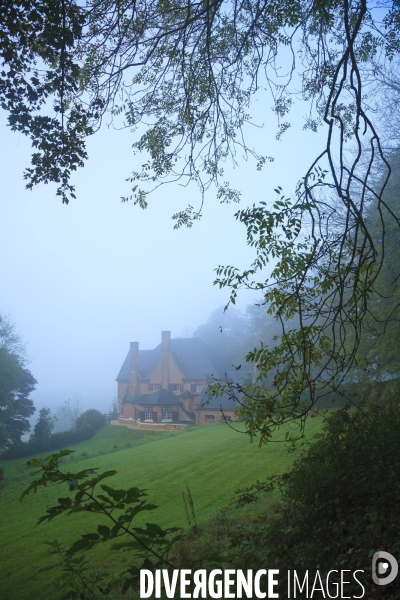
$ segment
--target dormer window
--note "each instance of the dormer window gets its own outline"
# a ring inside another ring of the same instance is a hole
[[[191,384],[191,392],[199,394],[202,390],[203,388],[203,384],[201,383],[194,383],[196,384]]]
[[[150,383],[148,387],[150,393],[151,392],[156,392],[160,390],[161,390],[161,384],[155,383]]]
[[[180,393],[182,390],[182,384],[170,384],[169,387],[169,391],[173,392],[174,393]]]

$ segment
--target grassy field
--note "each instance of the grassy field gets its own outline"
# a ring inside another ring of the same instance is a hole
[[[76,452],[65,460],[66,470],[77,470],[96,467],[101,471],[116,469],[118,474],[107,481],[109,486],[126,488],[136,486],[147,490],[149,500],[160,506],[157,510],[146,514],[146,521],[158,523],[162,526],[187,527],[182,495],[188,485],[192,493],[198,525],[204,523],[220,509],[229,503],[236,489],[246,487],[258,479],[263,480],[271,475],[283,473],[290,468],[296,454],[288,454],[284,444],[271,444],[259,449],[256,443],[250,444],[247,436],[233,431],[225,424],[193,428],[178,432],[143,432],[115,426],[105,427],[90,440],[71,447]],[[5,480],[0,483],[0,600],[59,599],[60,595],[57,585],[59,574],[54,557],[49,557],[45,542],[56,539],[66,546],[78,538],[79,534],[95,530],[100,518],[86,513],[61,517],[35,528],[36,521],[58,497],[67,495],[68,491],[56,485],[48,487],[20,503],[19,498],[22,491],[29,483],[30,477],[24,465],[26,459],[0,462],[5,471]],[[109,548],[104,545],[91,554],[92,565],[112,573],[118,573],[128,565],[129,554],[109,552]],[[321,420],[317,418],[308,421],[308,436],[320,430]]]

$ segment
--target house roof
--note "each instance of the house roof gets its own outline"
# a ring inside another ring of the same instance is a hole
[[[151,394],[140,394],[133,396],[128,396],[124,398],[123,402],[144,405],[149,405],[153,406],[158,405],[178,405],[180,404],[179,400],[176,395],[164,389],[158,391]]]
[[[225,380],[228,381],[240,384],[244,386],[252,382],[253,377],[254,373],[253,374],[253,369],[248,368],[244,368],[240,367],[242,368],[231,370],[227,370],[225,373]]]
[[[180,399],[185,399],[195,397],[196,397],[200,394],[193,393],[189,391],[182,392],[179,396]]]
[[[182,371],[186,379],[203,380],[207,376],[219,377],[222,372],[217,357],[215,357],[206,343],[199,338],[179,338],[170,340],[171,348],[171,353],[175,361]],[[138,359],[138,365],[142,379],[148,379],[152,370],[155,366],[161,355],[161,343],[154,350],[139,350]],[[130,353],[129,351],[117,377],[117,381],[126,381],[128,378],[130,362]]]
[[[209,409],[218,410],[236,410],[238,407],[238,402],[230,397],[226,392],[220,397],[212,397],[210,400],[210,393],[209,386],[207,386],[199,398],[197,405],[197,410],[205,410]]]
[[[197,407],[200,410],[205,410],[209,409],[218,410],[236,410],[238,407],[238,402],[230,397],[226,392],[220,397],[212,397],[210,400],[210,391],[209,386],[214,382],[210,381],[199,396]],[[236,383],[245,386],[250,378],[251,382],[252,370],[244,368],[239,370],[237,369],[225,372],[223,381]]]

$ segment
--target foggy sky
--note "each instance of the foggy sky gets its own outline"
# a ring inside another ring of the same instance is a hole
[[[144,162],[142,157],[132,157],[133,134],[128,131],[116,131],[106,126],[88,142],[89,162],[73,177],[78,197],[66,207],[55,195],[56,185],[38,186],[31,192],[26,190],[22,172],[29,164],[30,148],[28,139],[7,129],[4,112],[0,117],[2,140],[0,151],[1,163],[1,213],[0,264],[1,284],[0,312],[9,314],[26,344],[30,359],[29,368],[39,384],[32,397],[38,410],[45,404],[54,409],[75,394],[83,397],[84,406],[107,410],[116,394],[115,379],[131,341],[139,341],[141,349],[152,348],[160,342],[161,330],[171,330],[173,337],[190,335],[217,307],[226,304],[229,293],[212,285],[215,276],[214,269],[220,264],[247,268],[254,255],[246,245],[245,230],[232,216],[239,208],[276,198],[273,187],[281,185],[288,197],[293,193],[296,183],[323,147],[324,136],[302,131],[304,103],[292,115],[292,127],[279,143],[275,141],[276,119],[268,106],[258,103],[255,113],[263,129],[250,128],[251,141],[260,153],[276,156],[276,161],[257,173],[254,161],[242,161],[238,169],[226,168],[227,178],[242,190],[241,205],[218,205],[213,189],[207,195],[202,219],[191,229],[173,230],[172,214],[190,204],[196,208],[201,200],[197,187],[184,188],[176,184],[164,186],[149,197],[149,209],[143,211],[132,203],[122,204],[119,197],[129,195],[130,187],[124,180]],[[243,307],[254,300],[255,294],[243,292],[237,304]]]

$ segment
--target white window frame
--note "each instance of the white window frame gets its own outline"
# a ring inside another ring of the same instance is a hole
[[[162,409],[162,422],[172,422],[172,407],[170,406],[163,406]]]
[[[215,415],[213,414],[206,414],[205,417],[205,421],[207,421],[211,422],[215,421]]]
[[[145,421],[152,422],[153,422],[153,407],[148,406],[148,407],[145,408]]]

